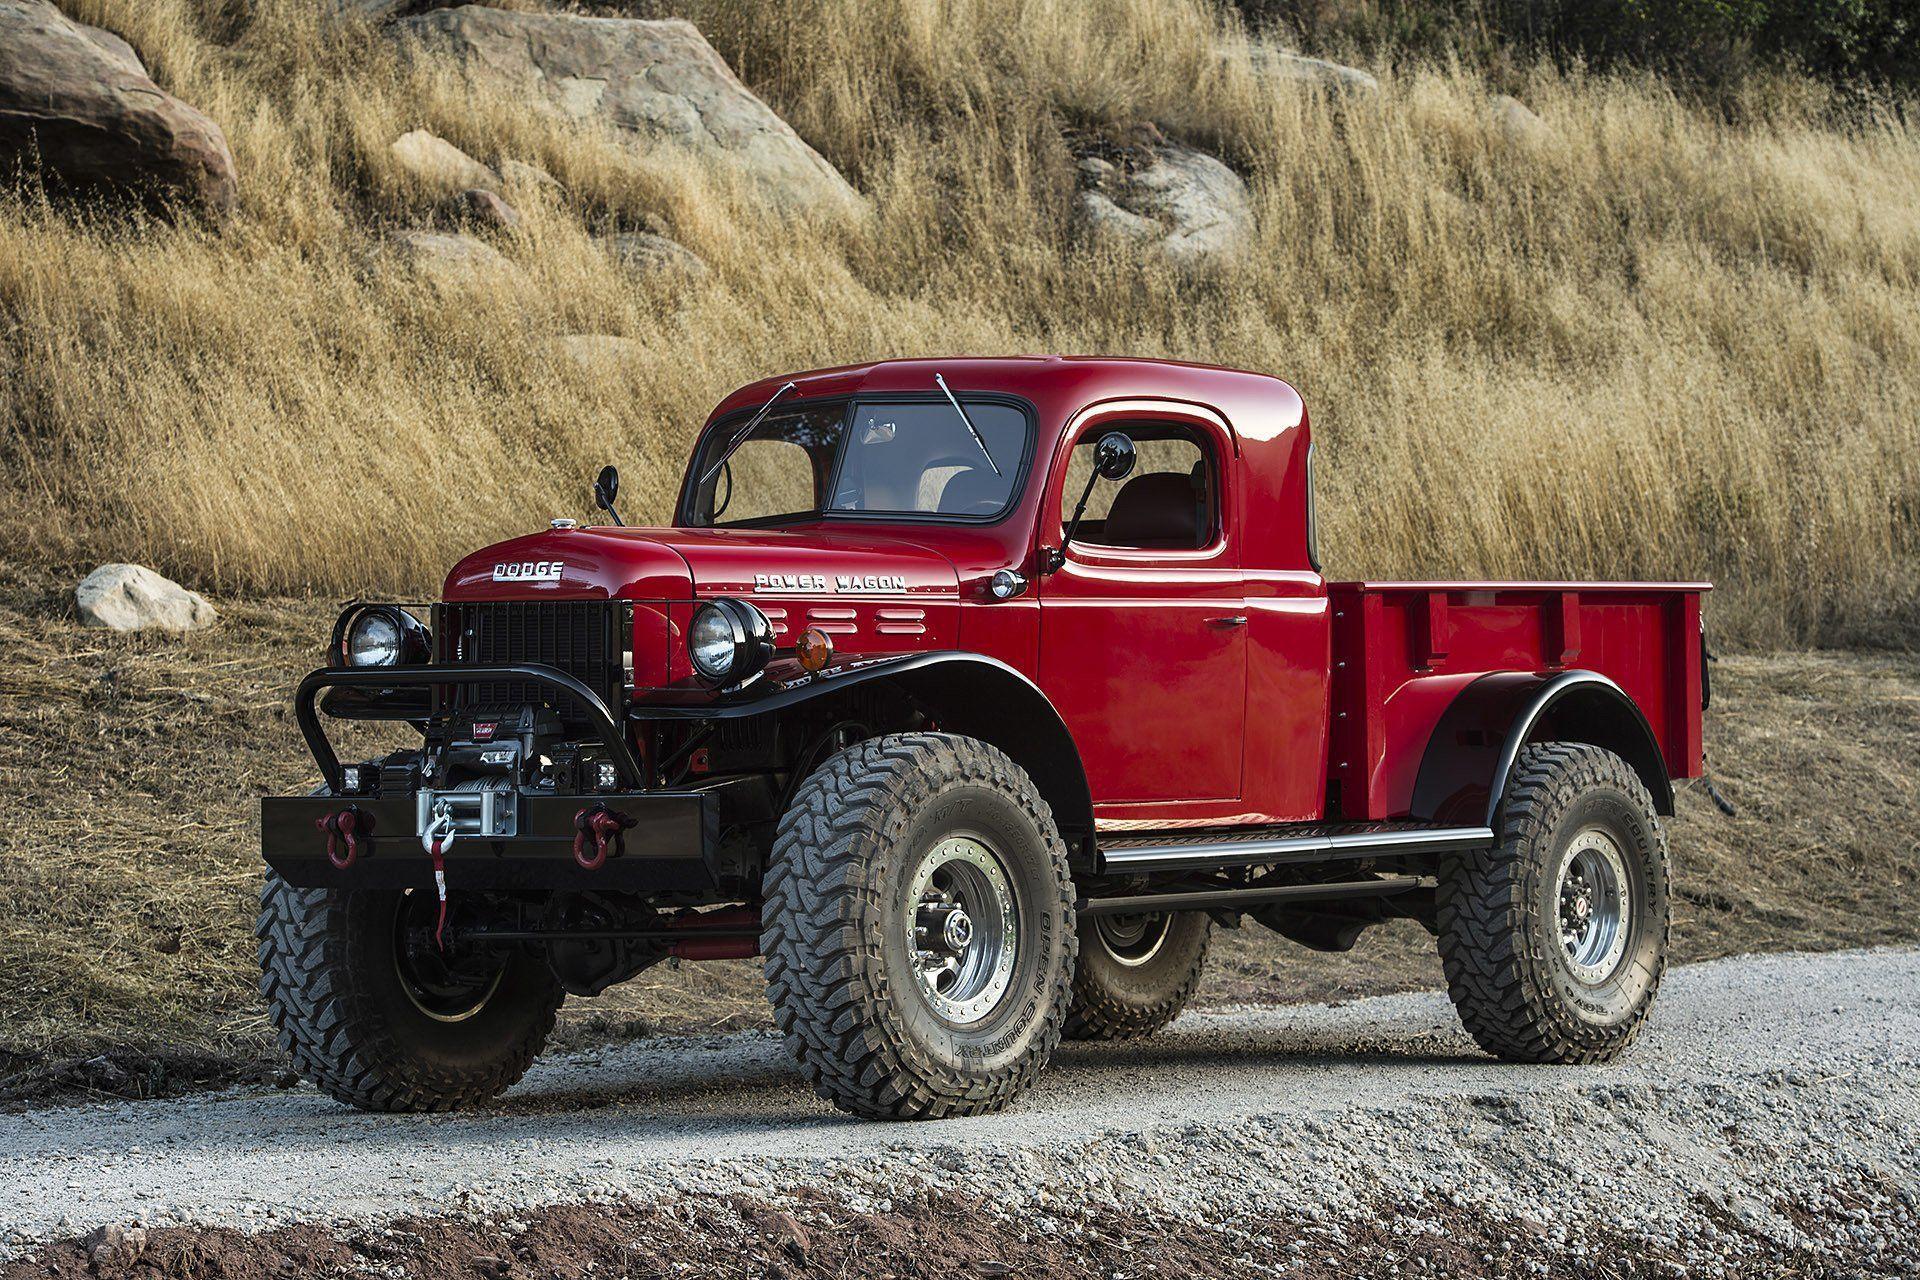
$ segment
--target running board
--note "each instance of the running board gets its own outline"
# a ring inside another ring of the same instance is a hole
[[[1494,846],[1494,833],[1488,827],[1460,827],[1407,823],[1320,824],[1183,835],[1173,833],[1111,837],[1099,845],[1101,870],[1106,874],[1139,874],[1174,871],[1187,871],[1485,849]]]
[[[1191,910],[1237,910],[1282,901],[1335,900],[1387,896],[1433,886],[1432,879],[1413,876],[1393,876],[1371,880],[1314,884],[1303,884],[1089,898],[1076,902],[1076,912],[1091,916]]]

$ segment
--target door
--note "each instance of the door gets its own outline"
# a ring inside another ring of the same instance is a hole
[[[1061,566],[1040,583],[1041,683],[1079,745],[1095,804],[1236,800],[1240,797],[1246,685],[1246,607],[1227,500],[1234,442],[1224,422],[1186,406],[1148,415],[1143,405],[1085,414],[1065,436],[1050,479],[1039,540],[1062,551]],[[1096,479],[1076,536],[1062,544],[1062,532],[1092,473],[1092,447],[1108,431],[1120,431],[1135,441],[1135,470],[1119,482]]]

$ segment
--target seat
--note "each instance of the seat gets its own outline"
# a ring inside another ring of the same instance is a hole
[[[984,468],[971,468],[956,473],[947,479],[940,493],[936,509],[942,514],[973,515],[988,515],[996,513],[1004,503],[1008,486],[1007,479],[993,475]]]
[[[1162,472],[1139,475],[1127,481],[1113,498],[1100,539],[1110,545],[1157,549],[1193,549],[1201,544],[1204,485],[1188,473]]]

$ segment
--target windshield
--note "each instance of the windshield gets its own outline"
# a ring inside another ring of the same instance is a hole
[[[996,518],[1007,507],[1028,452],[1029,422],[1023,410],[1004,403],[963,401],[980,438],[977,442],[959,413],[947,401],[874,401],[777,410],[755,427],[711,478],[694,489],[688,514],[693,526],[727,526],[783,521],[829,513],[930,516],[972,519]],[[741,424],[735,421],[707,432],[691,474],[698,478],[715,466]]]

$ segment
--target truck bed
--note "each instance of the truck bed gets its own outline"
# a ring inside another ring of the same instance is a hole
[[[1330,692],[1329,811],[1350,820],[1386,820],[1408,815],[1425,745],[1457,692],[1487,673],[1593,671],[1609,678],[1630,696],[1645,715],[1673,779],[1697,777],[1702,769],[1703,651],[1700,610],[1707,583],[1493,582],[1355,582],[1331,583],[1333,672]],[[1461,741],[1458,747],[1483,747],[1485,743]]]

